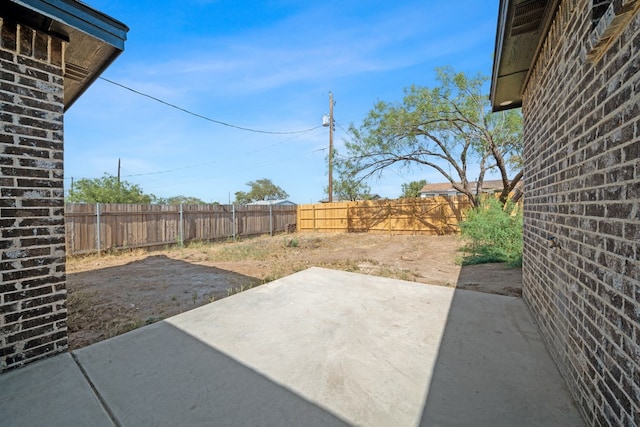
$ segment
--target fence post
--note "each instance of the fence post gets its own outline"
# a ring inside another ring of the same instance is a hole
[[[75,243],[75,234],[74,236],[75,223],[67,219],[70,217],[67,214],[69,210],[69,204],[65,204],[64,212],[65,218],[65,239],[68,232],[69,236],[66,243],[65,252],[71,255],[74,253]]]
[[[269,204],[269,211],[270,229],[270,236],[273,236],[273,219],[272,204]]]
[[[312,205],[312,212],[313,232],[316,232],[316,210],[315,205],[316,204]]]
[[[179,242],[181,247],[184,246],[184,237],[183,232],[184,234],[183,217],[183,205],[184,204],[180,203],[179,208]]]
[[[392,233],[392,210],[391,203],[389,200],[388,205],[388,222],[389,234],[391,237]]]
[[[100,233],[101,235],[100,228],[100,214],[99,203],[96,203],[96,245],[98,257],[101,255],[101,240]]]
[[[232,230],[233,240],[235,243],[236,239],[236,220],[235,205],[232,205]]]

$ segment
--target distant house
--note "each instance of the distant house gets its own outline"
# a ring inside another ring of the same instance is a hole
[[[420,197],[423,198],[441,196],[455,196],[464,194],[453,187],[449,181],[445,183],[439,183],[427,184],[420,190]],[[482,186],[481,193],[488,194],[500,193],[503,189],[503,185],[502,180],[484,180]],[[478,182],[474,181],[470,183],[472,190],[476,188]]]
[[[278,200],[262,200],[254,202],[248,203],[247,205],[262,205],[281,206],[296,206],[296,204],[288,200],[284,199],[280,199]]]

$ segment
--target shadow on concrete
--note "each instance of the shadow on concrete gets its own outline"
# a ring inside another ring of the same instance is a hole
[[[228,425],[237,426],[339,425],[396,426],[579,426],[584,424],[559,374],[522,299],[318,268],[311,268],[251,290],[72,352],[75,362],[65,353],[65,370],[91,382],[83,387],[67,387],[59,380],[42,385],[47,375],[47,364],[34,364],[0,380],[0,413],[13,410],[12,401],[21,401],[23,408],[34,405],[38,419],[21,409],[22,425],[72,425],[75,419],[91,419],[91,414],[80,417],[69,409],[77,394],[92,397],[91,388],[96,394],[93,414],[104,416],[103,406],[118,426]],[[53,420],[51,407],[57,408]]]
[[[456,287],[452,297],[420,422],[420,426],[491,426],[504,425],[533,426],[584,426],[583,421],[566,385],[546,348],[539,331],[522,298],[467,291]],[[473,281],[473,266],[462,268],[458,282],[461,288]]]
[[[447,312],[440,308],[452,293],[451,289],[333,270],[311,268],[248,291],[74,352],[98,391],[122,425],[139,425],[142,418],[153,417],[149,424],[176,425],[175,412],[186,418],[179,425],[191,425],[204,418],[216,425],[332,425],[338,422],[370,426],[397,426],[416,425],[420,417],[437,347],[433,344]],[[148,414],[129,414],[136,411]]]
[[[75,351],[75,358],[82,367],[112,416],[121,426],[213,426],[294,426],[344,426],[348,424],[326,410],[294,393],[259,373],[166,322],[161,322],[115,339],[109,340]]]

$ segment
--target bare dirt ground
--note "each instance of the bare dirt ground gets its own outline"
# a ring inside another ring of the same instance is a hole
[[[180,313],[253,287],[313,266],[343,270],[443,286],[520,297],[522,282],[521,269],[507,267],[501,264],[488,264],[460,267],[459,262],[462,243],[458,236],[395,236],[368,234],[289,234],[271,237],[261,237],[233,243],[195,244],[188,247],[149,252],[141,251],[127,252],[111,255],[69,258],[67,262],[69,344],[71,349],[79,348]]]

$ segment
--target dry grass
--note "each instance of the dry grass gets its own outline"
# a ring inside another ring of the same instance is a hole
[[[97,291],[89,290],[83,290],[77,291],[69,289],[67,299],[67,305],[69,309],[67,323],[68,329],[70,333],[77,333],[84,330],[97,329],[102,331],[102,339],[113,337],[152,323],[160,319],[156,319],[152,317],[142,318],[129,308],[118,305],[110,304],[110,302],[102,299]]]

